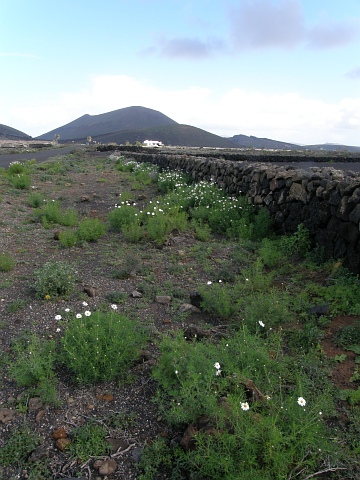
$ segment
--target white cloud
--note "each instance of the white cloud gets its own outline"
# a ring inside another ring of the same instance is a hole
[[[169,89],[163,90],[149,83],[126,76],[99,76],[93,78],[88,88],[75,92],[60,94],[48,102],[16,105],[11,108],[11,116],[0,118],[0,122],[36,136],[61,126],[87,113],[93,115],[131,106],[142,106],[160,111],[179,123],[192,125],[222,136],[232,136],[236,134],[244,134],[297,143],[320,143],[327,142],[359,145],[358,134],[360,123],[360,98],[346,98],[336,103],[328,103],[304,97],[295,92],[269,94],[237,88],[221,93],[206,88],[194,86],[176,90]],[[0,108],[3,112],[10,109]]]

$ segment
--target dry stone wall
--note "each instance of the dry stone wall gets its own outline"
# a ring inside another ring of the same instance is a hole
[[[267,208],[274,220],[277,233],[282,234],[294,233],[301,222],[309,231],[313,244],[323,247],[326,258],[342,259],[344,265],[354,272],[360,273],[360,233],[359,229],[360,215],[360,175],[352,172],[344,172],[327,167],[321,168],[313,167],[308,170],[301,170],[291,165],[275,165],[268,163],[254,163],[195,157],[184,155],[141,154],[121,152],[121,155],[130,156],[136,160],[154,163],[165,169],[179,169],[188,173],[196,180],[212,180],[232,196],[245,195],[249,202],[259,207]]]

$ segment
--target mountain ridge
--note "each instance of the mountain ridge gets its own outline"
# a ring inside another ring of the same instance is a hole
[[[229,137],[222,137],[194,126],[181,124],[160,112],[146,107],[136,106],[131,106],[95,115],[86,114],[66,124],[34,138],[20,131],[5,125],[0,125],[0,140],[44,140],[51,141],[59,134],[61,143],[72,142],[86,143],[88,137],[99,143],[108,143],[112,142],[118,144],[142,142],[147,139],[160,141],[166,145],[196,147],[229,148],[246,148],[276,150],[314,150],[351,152],[360,153],[360,146],[350,146],[327,143],[311,145],[302,145],[259,137],[240,134]]]

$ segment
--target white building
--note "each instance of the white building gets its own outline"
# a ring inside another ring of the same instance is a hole
[[[145,147],[159,147],[163,146],[163,143],[161,141],[145,140],[143,143]]]

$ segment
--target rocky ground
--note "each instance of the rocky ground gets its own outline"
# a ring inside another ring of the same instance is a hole
[[[197,243],[191,234],[174,232],[161,249],[148,242],[131,245],[124,242],[118,234],[108,233],[96,243],[69,249],[62,248],[57,239],[59,227],[47,229],[33,221],[34,210],[27,202],[28,192],[14,190],[4,180],[0,186],[1,195],[0,252],[9,252],[16,260],[16,266],[12,271],[0,274],[0,346],[2,353],[0,364],[3,374],[0,380],[0,448],[4,446],[11,433],[25,425],[41,436],[41,443],[31,455],[31,462],[47,462],[53,479],[85,478],[136,479],[139,475],[138,463],[143,447],[160,435],[169,438],[176,438],[183,433],[169,430],[152,400],[157,386],[151,376],[151,369],[156,361],[157,351],[156,341],[161,332],[207,323],[217,326],[218,320],[188,307],[190,293],[199,283],[207,280],[206,273],[196,262],[193,247]],[[129,381],[124,383],[114,382],[81,388],[73,383],[66,372],[60,370],[58,388],[59,406],[45,405],[37,398],[16,385],[7,371],[5,358],[12,358],[12,340],[31,331],[46,338],[60,339],[63,327],[54,317],[66,308],[81,313],[85,308],[91,310],[110,304],[109,297],[110,292],[123,292],[127,298],[118,308],[136,316],[150,329],[151,341],[139,362],[128,374]],[[115,172],[105,154],[102,159],[85,156],[81,162],[74,160],[67,173],[50,175],[44,170],[32,175],[32,190],[43,194],[48,199],[61,199],[63,207],[75,207],[80,215],[106,220],[107,214],[119,200],[122,191],[132,191],[134,201],[144,204],[155,195],[154,186],[129,185],[127,179]],[[76,294],[67,301],[48,301],[35,299],[32,287],[34,271],[50,259],[64,260],[76,266],[79,280]],[[81,463],[68,457],[65,446],[73,430],[91,419],[106,427],[107,440],[111,445],[110,456],[90,459]],[[349,379],[354,369],[354,357],[350,354],[333,372],[334,383],[341,388],[349,388]],[[323,342],[324,351],[331,356],[342,353],[331,342],[332,334],[348,319],[335,318],[329,328]],[[137,257],[137,266],[126,279],[113,278],[112,272],[116,268],[121,268],[129,255]],[[0,478],[4,480],[29,479],[29,471],[12,467],[0,468]],[[231,251],[224,247],[217,250],[209,260],[215,265],[219,259],[231,259]],[[151,295],[144,293],[144,284]]]

